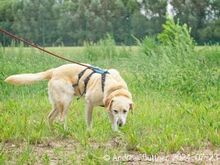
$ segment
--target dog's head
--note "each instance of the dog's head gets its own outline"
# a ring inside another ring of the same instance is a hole
[[[130,111],[133,109],[133,103],[131,99],[127,97],[118,95],[120,96],[118,96],[113,97],[108,103],[107,106],[106,106],[112,119],[112,124],[113,130],[117,130],[118,126],[120,127],[124,125],[126,123],[126,119],[129,112]]]

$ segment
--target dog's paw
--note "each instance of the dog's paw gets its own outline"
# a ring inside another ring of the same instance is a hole
[[[87,137],[91,137],[92,135],[92,129],[91,128],[87,128],[86,131],[86,133]]]
[[[112,125],[112,131],[114,132],[118,132],[119,130],[117,126],[116,125]]]

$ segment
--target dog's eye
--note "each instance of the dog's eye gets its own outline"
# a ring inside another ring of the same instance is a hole
[[[124,115],[126,112],[127,114],[127,110],[123,110]]]
[[[115,111],[113,112],[117,114],[119,112],[116,110],[112,110]]]

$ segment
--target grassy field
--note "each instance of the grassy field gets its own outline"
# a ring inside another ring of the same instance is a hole
[[[194,52],[196,64],[185,61],[179,61],[185,65],[178,65],[178,58],[175,58],[176,62],[167,62],[156,60],[143,51],[142,47],[116,47],[108,43],[108,46],[96,47],[89,46],[83,47],[65,47],[47,48],[50,50],[63,54],[67,57],[85,63],[89,63],[106,68],[115,68],[119,70],[123,78],[125,79],[134,98],[135,108],[133,114],[129,114],[127,122],[120,132],[112,132],[110,123],[105,109],[101,108],[96,108],[94,112],[94,125],[91,134],[87,133],[84,118],[84,108],[83,99],[77,101],[75,98],[71,106],[68,117],[68,130],[64,130],[61,124],[56,123],[53,129],[49,129],[47,123],[47,115],[51,109],[47,96],[47,82],[41,82],[36,84],[25,86],[13,86],[2,82],[6,77],[12,74],[28,72],[37,72],[62,65],[65,62],[31,48],[18,47],[0,48],[0,143],[0,164],[49,164],[53,163],[57,164],[69,164],[76,162],[93,164],[100,163],[107,163],[111,164],[111,161],[104,161],[126,154],[137,154],[144,153],[148,155],[170,154],[178,151],[186,153],[204,148],[217,149],[220,147],[220,55],[220,48],[216,46],[210,47],[198,47]],[[190,55],[188,61],[194,61]],[[189,57],[187,55],[184,60]]]

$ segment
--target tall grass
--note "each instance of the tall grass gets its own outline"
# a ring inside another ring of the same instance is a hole
[[[115,61],[115,60],[127,58],[130,56],[130,52],[123,46],[122,45],[119,49],[116,45],[115,42],[112,37],[111,35],[107,34],[105,38],[100,40],[100,41],[96,43],[91,43],[93,42],[88,43],[88,42],[84,44],[85,48],[84,52],[86,57],[91,61],[89,62],[94,62],[98,60],[107,60],[111,59],[111,61]]]
[[[147,37],[142,41],[138,41],[138,45],[140,46],[140,50],[143,55],[142,56],[144,62],[140,63],[142,70],[141,71],[145,80],[145,85],[157,90],[165,90],[172,91],[180,95],[184,95],[192,98],[195,100],[204,99],[204,98],[208,99],[210,96],[210,90],[215,95],[215,99],[218,99],[218,93],[216,92],[219,88],[219,77],[215,71],[213,71],[217,69],[207,64],[209,60],[198,54],[195,50],[195,45],[193,40],[190,36],[190,32],[189,28],[185,25],[181,26],[177,23],[176,25],[172,19],[168,19],[164,25],[164,29],[162,33],[158,35],[156,39]]]

